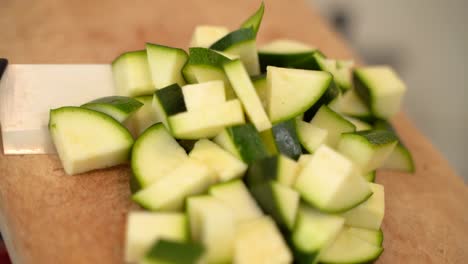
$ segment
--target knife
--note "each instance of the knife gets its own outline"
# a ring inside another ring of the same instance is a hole
[[[3,151],[5,155],[18,154],[47,154],[55,152],[48,130],[49,110],[55,108],[63,106],[78,106],[91,100],[101,97],[115,95],[111,65],[107,64],[8,64],[7,59],[0,59],[0,122],[3,144]]]

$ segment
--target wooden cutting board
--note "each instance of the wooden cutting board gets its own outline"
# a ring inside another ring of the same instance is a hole
[[[6,156],[0,154],[0,228],[14,263],[121,263],[123,258],[124,229],[126,212],[137,207],[131,203],[128,185],[129,172],[126,166],[74,176],[66,176],[56,155]],[[257,8],[259,1],[220,1],[198,0],[194,1],[92,0],[70,1],[46,0],[38,1],[16,0],[2,0],[0,7],[0,25],[1,30],[0,56],[9,58],[12,63],[109,63],[123,51],[143,48],[146,41],[186,47],[196,24],[226,25],[232,29],[236,28],[243,19]],[[394,123],[412,152],[416,161],[417,171],[415,175],[391,172],[378,172],[377,182],[384,184],[386,195],[386,216],[384,221],[385,251],[377,263],[468,263],[468,189],[446,161],[424,136],[415,128],[405,115],[399,114]],[[260,43],[276,38],[294,38],[315,45],[332,58],[356,58],[345,44],[305,1],[270,0],[266,1],[266,12],[259,36]]]

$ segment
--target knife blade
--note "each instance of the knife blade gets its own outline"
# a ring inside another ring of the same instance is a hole
[[[1,60],[0,64],[6,67],[0,81],[0,121],[4,154],[47,154],[55,152],[48,130],[49,110],[55,108],[63,106],[78,106],[91,100],[101,97],[115,95],[111,65],[104,64],[10,64],[5,60]]]

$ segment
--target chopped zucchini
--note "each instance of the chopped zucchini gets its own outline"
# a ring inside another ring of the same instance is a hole
[[[303,148],[309,153],[314,153],[316,149],[327,141],[328,134],[328,130],[321,128],[315,126],[307,122],[300,120],[296,120],[297,134],[300,142]]]
[[[208,48],[214,43],[229,33],[229,29],[225,27],[221,26],[200,25],[195,28],[195,29],[193,33],[191,42],[190,47],[197,47]]]
[[[270,66],[267,69],[267,111],[272,123],[278,123],[295,117],[303,113],[317,102],[322,97],[332,80],[331,74],[324,72],[281,68]]]
[[[310,123],[316,127],[321,128],[327,130],[328,134],[326,141],[327,145],[333,148],[337,146],[340,139],[340,135],[343,133],[352,132],[356,131],[356,127],[350,122],[337,113],[332,110],[327,106],[323,105],[315,115]]]
[[[393,132],[382,130],[368,130],[364,131],[342,134],[338,147],[338,151],[353,161],[361,169],[362,173],[367,173],[380,167],[395,148],[398,139]]]
[[[376,171],[374,170],[375,171],[371,171],[365,174],[364,175],[365,180],[369,182],[375,182],[376,175]]]
[[[412,173],[415,171],[414,161],[410,152],[400,139],[398,139],[398,143],[395,148],[389,156],[381,167],[382,169],[386,169],[395,170]],[[396,136],[398,136],[395,129],[391,125],[389,122],[382,120],[377,120],[374,124],[374,129],[383,129],[388,130],[394,132]]]
[[[236,99],[216,105],[208,105],[198,109],[177,114],[169,117],[168,122],[174,136],[179,139],[191,139],[210,138],[214,137],[222,131],[224,127],[241,124],[245,123],[244,115],[240,101]]]
[[[370,130],[373,128],[372,125],[369,124],[357,118],[347,116],[343,115],[342,114],[343,118],[344,118],[350,122],[356,127],[356,131],[361,131]]]
[[[370,108],[373,115],[379,118],[388,119],[394,116],[400,109],[402,98],[406,91],[406,86],[394,71],[389,66],[373,66],[371,67],[361,67],[354,70],[353,79],[356,90],[360,96]]]
[[[294,119],[289,120],[278,123],[272,127],[271,131],[273,136],[277,151],[295,160],[297,160],[302,153],[300,141],[297,133],[296,126],[296,120]]]
[[[119,96],[108,96],[110,97],[105,97],[94,100],[80,106],[82,107],[104,113],[110,116],[115,119],[119,122],[124,122],[132,114],[140,108],[143,104],[137,100],[129,97]]]
[[[50,110],[49,126],[48,124],[49,131],[65,172],[70,175],[77,174],[97,169],[110,167],[127,162],[134,141],[132,135],[123,125],[113,118],[101,112],[79,107],[63,107]]]
[[[383,248],[372,244],[367,242],[345,228],[341,232],[331,246],[324,250],[319,257],[319,262],[322,263],[369,263],[373,261],[379,257],[383,251]]]
[[[345,224],[348,226],[371,229],[375,230],[379,230],[381,226],[383,220],[385,208],[384,193],[384,187],[381,185],[373,183],[369,183],[369,185],[373,193],[373,194],[368,200],[356,207],[342,214],[345,219]]]
[[[258,264],[276,264],[293,263],[292,255],[280,232],[271,218],[266,216],[247,221],[238,228],[236,232],[234,244],[234,254],[233,263],[240,264],[249,264],[253,263]]]
[[[147,54],[145,50],[141,50],[139,51],[135,51],[127,52],[122,54],[112,62],[112,68],[114,81],[116,88],[117,95],[133,97],[150,94],[154,92],[155,88],[152,81],[148,63]]]
[[[148,95],[144,96],[141,96],[133,98],[137,100],[144,105],[140,108],[132,115],[127,119],[125,123],[134,136],[136,137],[143,133],[146,129],[154,124],[162,121],[158,114],[157,114],[156,110],[152,105],[153,95]]]
[[[202,257],[202,263],[212,264],[223,263],[230,263],[233,256],[236,227],[233,211],[224,203],[216,198],[209,196],[199,196],[197,197],[190,197],[187,201],[187,209],[189,217],[192,236],[192,239],[201,243],[204,247],[205,251]]]
[[[363,240],[376,246],[382,246],[383,242],[383,233],[381,229],[377,230],[373,230],[369,229],[352,227],[345,227],[345,229],[354,236],[359,238]]]
[[[223,63],[230,61],[230,59],[217,52],[207,48],[194,48],[189,48],[189,58],[187,62],[182,70],[185,80],[189,83],[201,83],[216,80],[220,80],[224,82],[226,98],[231,99],[235,98],[235,95],[225,74],[223,68]]]
[[[286,228],[287,230],[291,230],[294,226],[300,199],[299,194],[291,188],[274,181],[269,180],[264,182],[258,183],[249,187],[253,195],[259,204],[263,211],[272,216],[279,225]]]
[[[300,171],[294,186],[299,192],[304,200],[314,207],[324,212],[334,213],[343,212],[355,207],[364,202],[373,194],[367,182],[358,173],[352,162],[346,158],[325,145],[322,145],[314,154],[304,168]]]
[[[297,162],[299,167],[298,168],[298,172],[302,170],[307,164],[309,162],[313,155],[311,154],[302,154],[298,160],[298,162]]]
[[[146,50],[151,77],[155,88],[158,89],[166,87],[172,84],[176,83],[182,86],[186,83],[182,75],[181,71],[188,59],[187,53],[182,49],[169,47],[155,44],[147,43],[146,46]]]
[[[242,23],[241,28],[252,28],[256,35],[258,33],[263,16],[264,12],[264,3],[262,2],[260,6],[256,12],[250,16],[247,20]]]
[[[336,98],[331,102],[330,101],[329,107],[336,112],[340,113],[344,115],[360,119],[369,122],[374,120],[375,118],[370,111],[369,107],[364,103],[357,93],[355,89],[351,89],[342,95]]]
[[[262,74],[254,77],[252,77],[252,82],[259,98],[262,103],[262,105],[266,110],[267,106],[267,86],[266,75]]]
[[[234,60],[224,64],[224,69],[227,76],[237,96],[241,102],[250,121],[254,124],[258,131],[263,131],[267,129],[271,128],[271,123],[265,111],[253,85],[247,72],[240,60]]]
[[[311,56],[315,53],[315,48],[303,43],[294,40],[284,39],[277,39],[259,48],[259,52],[258,52],[260,64],[261,72],[265,72],[267,66],[272,66],[290,68],[296,68],[292,66],[297,62],[302,60],[306,57]]]
[[[310,107],[303,115],[303,120],[309,122],[315,115],[322,105],[326,105],[333,101],[335,98],[339,97],[341,93],[340,90],[334,81],[332,81],[324,93],[317,102]]]
[[[258,57],[255,38],[256,38],[256,33],[252,27],[248,28],[242,28],[232,32],[228,34],[210,46],[210,49],[221,51],[234,55],[238,55],[240,59],[246,68],[247,71],[251,76],[260,74],[259,62]]]
[[[258,132],[252,124],[244,124],[225,128],[213,141],[238,158],[249,164],[258,159],[260,159],[268,156],[268,152]]]
[[[209,186],[216,182],[216,176],[215,172],[202,163],[192,158],[187,158],[180,165],[173,170],[157,180],[150,185],[139,191],[132,196],[133,200],[143,207],[151,210],[174,211],[181,210],[183,207],[185,198],[191,195],[197,195],[207,190]]]
[[[153,182],[163,177],[178,166],[182,162],[187,159],[187,155],[184,149],[175,141],[170,134],[161,123],[157,123],[149,128],[136,140],[131,153],[131,166],[132,172],[140,185],[144,188]]]
[[[136,262],[140,260],[151,247],[156,242],[161,239],[168,239],[182,242],[188,240],[188,229],[186,216],[181,213],[160,213],[138,211],[134,212],[129,212],[127,219],[125,253],[125,260],[128,262]]]
[[[212,186],[209,191],[210,195],[224,202],[227,206],[231,208],[237,223],[248,220],[257,218],[262,216],[263,214],[261,210],[258,206],[254,198],[253,198],[244,184],[241,180],[235,180],[233,181],[227,182]]]
[[[171,131],[172,129],[168,120],[170,116],[187,111],[182,90],[178,84],[173,84],[163,88],[155,91],[153,99],[153,106],[157,114],[161,119],[166,128]]]
[[[272,180],[276,181],[285,186],[293,186],[297,176],[298,168],[298,163],[284,155],[280,154],[280,155],[268,157],[258,160],[251,164],[248,170],[246,177],[246,181],[249,186],[253,186],[259,184]]]
[[[223,82],[218,80],[219,81],[210,81],[202,83],[185,85],[182,88],[183,95],[186,107],[188,111],[196,110],[204,107],[214,105],[218,105],[225,102],[226,98],[224,84]]]
[[[341,216],[320,213],[320,212],[307,206],[301,205],[298,212],[297,221],[291,236],[291,242],[297,263],[304,264],[309,264],[316,263],[321,251],[329,247],[329,246],[336,238],[344,226],[344,220]]]
[[[143,264],[189,264],[198,263],[199,260],[204,251],[202,246],[198,244],[191,242],[179,242],[168,240],[158,240],[149,250],[145,256],[140,263]]]
[[[202,139],[195,143],[194,147],[190,153],[189,156],[202,162],[215,171],[216,171],[219,181],[225,182],[233,179],[242,177],[244,173],[247,169],[247,165],[233,155],[227,151],[223,149],[216,144],[206,139]]]

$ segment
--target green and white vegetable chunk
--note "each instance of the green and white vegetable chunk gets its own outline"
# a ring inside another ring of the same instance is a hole
[[[298,211],[297,221],[292,234],[291,239],[294,250],[294,254],[298,263],[316,263],[321,251],[328,248],[336,238],[344,226],[344,219],[340,216],[329,214],[324,214],[312,208],[302,205]]]
[[[304,200],[316,208],[324,212],[334,213],[343,212],[355,207],[364,202],[373,194],[368,184],[362,176],[358,174],[357,170],[352,162],[327,146],[322,145],[315,153],[299,174],[294,187],[298,190]]]
[[[157,114],[156,110],[152,105],[153,95],[143,96],[133,98],[138,101],[144,105],[141,107],[125,121],[125,124],[129,129],[135,137],[136,137],[143,133],[146,129],[154,124],[162,121],[158,114]]]
[[[221,182],[229,181],[233,179],[242,177],[242,176],[247,169],[247,165],[233,155],[216,144],[206,139],[202,139],[195,143],[194,147],[190,153],[189,156],[202,162],[212,169],[216,172],[218,177]]]
[[[286,156],[281,154],[278,155],[267,157],[256,161],[250,166],[246,176],[246,181],[249,186],[252,186],[273,180],[276,181],[285,186],[292,187],[296,179],[299,168],[298,167],[298,163]]]
[[[147,129],[136,141],[132,149],[131,170],[141,186],[145,187],[149,185],[153,182],[165,176],[187,159],[187,155],[185,151],[172,137],[165,127],[160,122]]]
[[[168,240],[158,240],[149,250],[143,259],[140,263],[143,264],[189,264],[198,263],[199,260],[204,251],[202,246],[198,244],[190,242],[179,242]]]
[[[142,50],[138,51],[127,52],[121,55],[112,62],[112,69],[117,95],[133,97],[150,94],[154,92],[155,88],[152,81],[148,62],[146,50]]]
[[[152,80],[155,88],[159,89],[175,83],[180,84],[178,85],[182,86],[186,83],[182,75],[181,71],[188,59],[188,55],[184,50],[155,44],[147,43],[146,46],[146,50],[148,58],[148,62]]]
[[[307,122],[300,120],[296,120],[296,127],[299,140],[302,146],[306,150],[310,153],[314,153],[319,146],[326,143],[328,135],[328,130],[321,128],[315,126]]]
[[[50,110],[49,129],[54,144],[62,164],[66,173],[72,175],[98,169],[106,168],[127,162],[133,142],[132,136],[128,130],[115,119],[105,114],[96,111],[78,107],[64,107]]]
[[[406,86],[394,71],[389,66],[372,66],[370,67],[361,67],[354,70],[353,80],[356,90],[362,99],[367,103],[371,110],[371,111],[377,118],[388,119],[392,117],[400,110],[403,97],[406,91]]]
[[[132,114],[140,108],[143,104],[137,100],[129,97],[119,96],[108,96],[110,97],[105,97],[94,100],[82,105],[81,107],[101,112],[106,114],[112,117],[121,123],[125,121]]]
[[[338,151],[353,161],[361,169],[362,173],[367,173],[380,167],[395,148],[398,139],[392,132],[381,130],[366,130],[368,131],[363,131],[351,133],[346,133],[342,134],[338,147]]]
[[[246,222],[239,227],[236,232],[234,244],[234,254],[233,263],[242,264],[248,264],[252,263],[261,264],[276,264],[291,263],[293,259],[292,255],[283,238],[272,219],[266,216]]]
[[[333,77],[328,73],[324,72],[281,68],[269,66],[267,69],[267,112],[273,124],[293,118],[303,113],[319,100],[328,87]]]
[[[224,69],[227,76],[237,96],[240,100],[250,121],[253,123],[258,131],[263,131],[267,129],[271,128],[271,123],[265,111],[253,85],[247,72],[245,68],[240,60],[233,60],[235,61],[228,62],[224,64]]]
[[[346,220],[346,225],[354,227],[366,228],[368,229],[379,230],[381,226],[384,216],[385,207],[384,194],[384,187],[381,185],[373,183],[369,183],[369,185],[373,193],[373,194],[368,200],[356,207],[342,214],[342,215]]]
[[[154,94],[153,102],[153,106],[157,114],[161,119],[163,123],[168,130],[172,130],[171,125],[168,120],[169,117],[183,112],[187,111],[182,90],[180,86],[176,83],[166,87],[156,90]]]
[[[192,239],[201,243],[205,247],[205,252],[202,258],[202,262],[207,264],[212,263],[227,263],[231,262],[233,254],[236,229],[236,225],[233,210],[226,205],[222,201],[210,196],[200,196],[198,197],[192,197],[187,200],[187,207],[190,223],[192,235]]]
[[[182,89],[184,99],[186,107],[188,111],[196,110],[201,108],[220,104],[225,102],[226,98],[224,84],[222,81],[210,81],[206,82],[197,84],[191,84],[183,86]]]
[[[210,195],[220,200],[225,203],[225,205],[232,209],[236,222],[236,223],[240,223],[244,221],[254,219],[262,216],[264,214],[262,212],[244,184],[241,180],[235,180],[233,181],[227,182],[212,186],[209,191]]]
[[[187,241],[189,232],[188,227],[188,222],[185,215],[181,213],[157,213],[137,211],[138,212],[129,212],[127,219],[126,235],[125,254],[125,260],[128,262],[137,262],[144,256],[148,249],[160,239],[167,239],[175,241]]]

